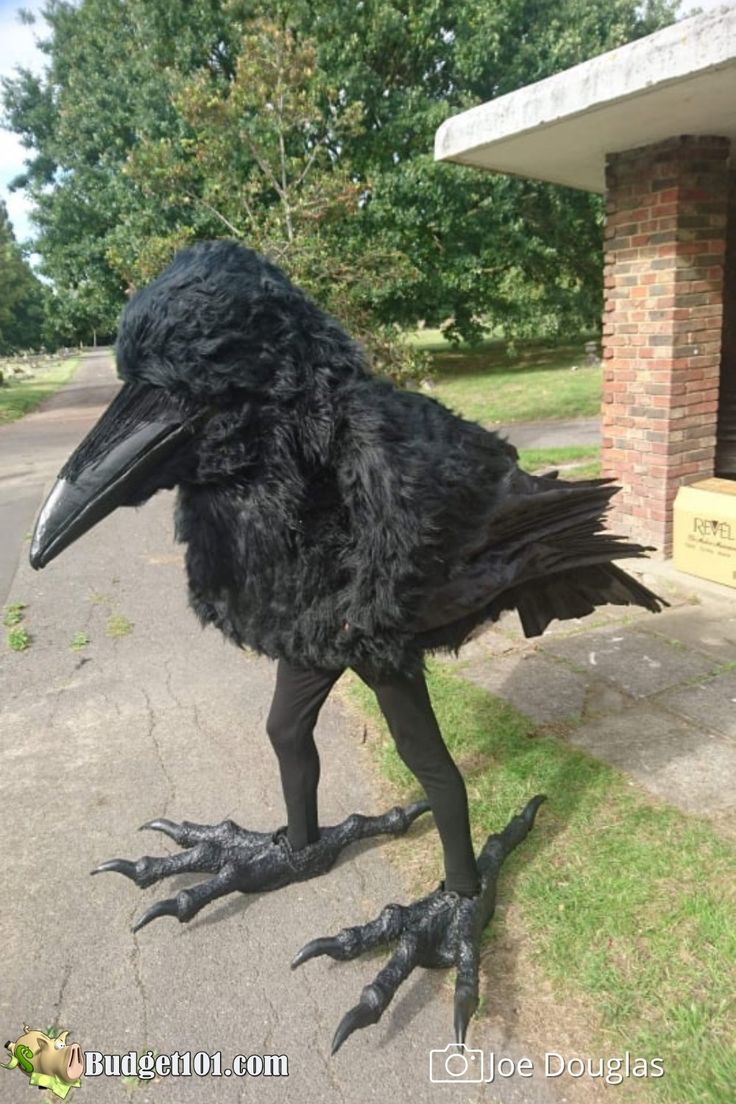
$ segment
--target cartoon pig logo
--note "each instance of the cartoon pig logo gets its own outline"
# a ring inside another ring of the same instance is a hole
[[[41,1031],[32,1029],[27,1025],[23,1025],[23,1034],[13,1043],[7,1041],[5,1045],[11,1056],[10,1061],[2,1068],[11,1069],[19,1066],[29,1078],[29,1084],[44,1088],[49,1088],[58,1098],[65,1099],[72,1088],[79,1087],[84,1068],[83,1054],[78,1044],[66,1042],[70,1031],[63,1031],[55,1039]]]

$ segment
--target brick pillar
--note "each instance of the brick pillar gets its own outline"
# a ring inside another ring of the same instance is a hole
[[[673,502],[679,485],[713,475],[718,401],[728,180],[729,141],[725,138],[685,136],[608,156],[606,169],[607,203],[603,345],[603,474],[614,476],[623,488],[614,500],[609,528],[656,547],[658,557],[671,554]]]
[[[730,170],[730,180],[724,280],[724,304],[718,421],[718,437],[716,451],[716,474],[723,477],[736,478],[736,167]]]

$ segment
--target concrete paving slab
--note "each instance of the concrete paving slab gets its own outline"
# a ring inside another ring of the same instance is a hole
[[[567,660],[578,669],[607,679],[626,693],[638,697],[644,697],[704,676],[713,671],[716,665],[713,660],[684,648],[680,648],[659,637],[627,627],[594,630],[588,633],[560,639],[541,639],[540,648],[544,653]]]
[[[639,607],[606,605],[598,607],[595,611],[585,617],[560,620],[553,620],[544,631],[543,640],[548,641],[586,633],[594,629],[646,623],[657,615]],[[503,637],[520,645],[536,648],[543,637],[526,638],[518,614],[514,611],[507,611],[500,616],[496,629]]]
[[[635,558],[625,558],[617,562],[624,570],[634,571],[645,585],[668,598],[670,591],[674,596],[673,605],[682,606],[697,605],[704,601],[715,601],[727,609],[736,605],[736,588],[717,583],[682,571],[675,567],[672,559],[656,558],[639,559]]]
[[[21,547],[9,598],[24,602],[33,645],[24,653],[0,652],[0,675],[4,689],[0,719],[0,799],[4,877],[0,921],[4,966],[0,1019],[8,1039],[23,1022],[69,1025],[83,1048],[118,1053],[152,1047],[162,1053],[222,1050],[224,1063],[236,1054],[287,1054],[289,1079],[171,1079],[139,1084],[130,1097],[143,1104],[276,1100],[357,1104],[400,1097],[403,1104],[445,1100],[508,1104],[564,1104],[570,1087],[538,1077],[488,1085],[429,1084],[429,1051],[444,1048],[452,1037],[451,982],[444,972],[421,971],[406,983],[381,1024],[356,1035],[333,1060],[328,1053],[334,1028],[381,964],[381,957],[341,964],[316,960],[291,973],[289,959],[307,939],[371,918],[389,901],[409,899],[399,870],[385,859],[393,841],[357,846],[326,877],[259,897],[233,896],[211,906],[185,927],[165,917],[133,936],[130,925],[150,903],[192,882],[188,876],[142,892],[118,875],[87,875],[103,859],[173,851],[171,842],[135,828],[160,814],[209,823],[231,816],[246,826],[269,831],[284,822],[276,763],[264,730],[276,671],[270,660],[245,656],[212,630],[202,631],[188,608],[180,548],[173,544],[172,495],[162,494],[144,508],[113,514],[39,574],[32,573]],[[372,787],[361,725],[330,697],[315,730],[322,757],[321,818],[330,824],[354,811],[374,812],[382,806]],[[468,1044],[481,1049],[540,1058],[528,1040],[516,1037],[498,1003],[490,970],[482,990],[492,1016],[472,1025]],[[30,1092],[20,1072],[0,1070],[0,1092],[6,1104],[25,1104]],[[112,1104],[125,1097],[119,1080],[89,1081],[79,1092],[99,1104]],[[81,433],[82,418],[48,452],[47,485]],[[130,630],[111,638],[110,617],[125,618]],[[69,647],[76,632],[86,632],[90,643],[79,652]],[[411,832],[433,831],[431,822]]]
[[[591,719],[570,731],[569,740],[595,756],[627,772],[651,793],[689,813],[715,816],[736,810],[736,792],[725,780],[736,778],[736,745],[731,741],[705,731],[657,708],[655,704],[639,702],[628,710]]]
[[[639,626],[642,630],[654,633],[711,656],[724,663],[736,660],[736,602],[727,602],[705,599],[696,606],[664,611],[654,619],[641,622]]]
[[[587,718],[621,712],[631,707],[636,700],[626,693],[602,680],[594,680],[589,683],[581,715]]]
[[[450,665],[457,664],[462,665],[469,661],[489,661],[495,657],[506,655],[515,654],[525,649],[499,626],[495,626],[484,630],[464,644],[458,656],[451,653],[442,652],[434,653],[442,662]],[[534,644],[530,641],[528,650],[533,650]]]
[[[522,652],[511,656],[497,656],[491,661],[475,660],[461,669],[462,677],[510,702],[518,711],[540,724],[576,720],[583,712],[590,682],[586,677],[566,665],[541,654]]]
[[[723,595],[689,593],[681,578],[656,574],[645,582],[673,602],[673,608],[657,615],[622,607],[602,607],[586,618],[553,623],[541,638],[525,639],[517,617],[510,615],[475,639],[469,663],[464,648],[457,662],[457,674],[501,697],[538,723],[570,723],[569,739],[630,774],[650,792],[686,811],[707,816],[721,834],[731,835],[732,800],[724,792],[724,778],[736,776],[733,743],[736,733],[736,674],[721,669],[735,658],[736,603]],[[631,571],[637,561],[625,565]]]
[[[668,692],[664,703],[667,708],[687,718],[697,725],[711,732],[716,732],[736,740],[736,672],[729,671],[706,681],[681,689]]]

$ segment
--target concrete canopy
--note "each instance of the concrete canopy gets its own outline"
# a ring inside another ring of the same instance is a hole
[[[449,118],[436,130],[434,158],[542,180],[595,192],[604,192],[605,155],[646,145],[680,134],[704,134],[724,136],[736,144],[736,8],[729,7],[696,16],[592,59],[570,69]]]

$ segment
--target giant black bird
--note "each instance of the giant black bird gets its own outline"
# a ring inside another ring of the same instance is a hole
[[[344,845],[365,836],[402,831],[431,807],[442,843],[446,877],[434,891],[408,906],[388,905],[374,921],[307,943],[292,964],[323,954],[347,960],[372,947],[398,940],[396,951],[336,1029],[333,1051],[357,1028],[376,1022],[414,965],[456,967],[455,1030],[461,1043],[478,1000],[479,935],[493,912],[496,880],[503,858],[529,831],[542,798],[540,794],[475,856],[471,840],[465,786],[440,734],[425,682],[425,653],[458,649],[481,626],[516,608],[527,636],[541,634],[552,619],[578,618],[604,603],[635,604],[657,612],[663,601],[611,562],[650,550],[604,531],[603,516],[617,486],[605,479],[571,482],[524,473],[511,444],[421,393],[405,391],[372,374],[361,346],[268,260],[231,240],[200,243],[179,253],[164,273],[128,301],[119,329],[115,355],[123,388],[65,465],[39,517],[31,548],[31,564],[39,569],[114,508],[142,504],[159,489],[177,487],[176,535],[185,544],[190,603],[203,624],[214,624],[236,644],[278,660],[275,692],[266,727],[279,761],[288,825],[271,833],[248,831],[228,821],[212,826],[158,819],[144,826],[165,833],[186,849],[172,856],[110,860],[97,869],[121,872],[142,888],[183,870],[208,872],[213,877],[149,908],[136,927],[167,914],[186,922],[210,901],[229,892],[267,890],[327,872]],[[317,799],[319,759],[312,732],[320,709],[336,680],[349,666],[374,690],[400,755],[423,786],[428,801],[374,817],[355,815],[336,827],[319,826]]]

